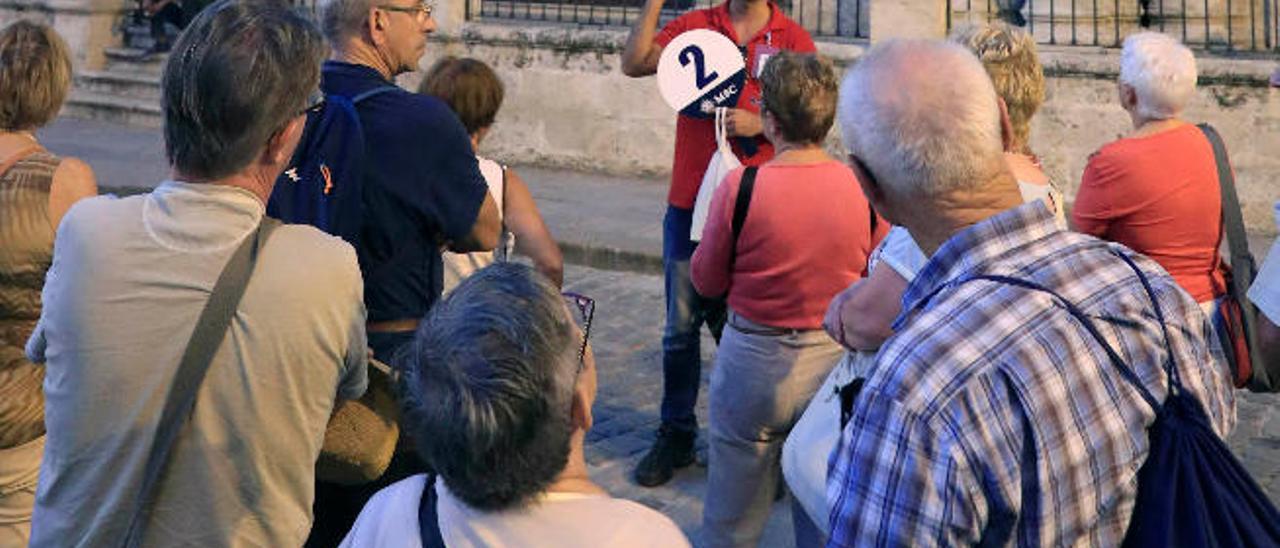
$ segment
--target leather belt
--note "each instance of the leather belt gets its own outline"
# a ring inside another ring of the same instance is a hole
[[[420,319],[406,319],[390,320],[374,322],[367,322],[366,327],[368,332],[390,333],[397,332],[414,331],[419,327]]]

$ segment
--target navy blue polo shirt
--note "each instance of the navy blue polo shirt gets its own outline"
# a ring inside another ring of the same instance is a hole
[[[444,241],[460,239],[471,231],[488,190],[477,164],[469,135],[454,113],[439,99],[399,89],[370,97],[357,105],[366,145],[363,161],[363,227],[356,247],[364,282],[364,297],[370,322],[423,317],[442,292],[441,247]],[[323,67],[321,89],[326,93],[351,97],[368,90],[393,84],[368,66],[326,60]]]

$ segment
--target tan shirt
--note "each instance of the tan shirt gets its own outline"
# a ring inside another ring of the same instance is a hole
[[[129,522],[160,413],[181,356],[218,275],[236,246],[257,226],[265,207],[252,193],[232,187],[167,182],[148,195],[119,199],[106,195],[78,202],[63,219],[56,239],[54,261],[44,288],[44,312],[26,350],[33,361],[46,361],[46,450],[40,473],[31,546],[118,546]],[[275,230],[263,249],[228,334],[201,387],[191,421],[178,437],[145,532],[146,546],[300,546],[310,530],[315,463],[336,397],[358,398],[367,383],[362,283],[352,247],[309,226],[287,225]]]

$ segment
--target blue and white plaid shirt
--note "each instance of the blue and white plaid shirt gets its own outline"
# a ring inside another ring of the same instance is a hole
[[[1158,399],[1166,397],[1168,381],[1161,367],[1166,351],[1152,305],[1133,270],[1116,253],[1132,256],[1152,284],[1168,322],[1172,347],[1185,387],[1202,402],[1218,435],[1228,435],[1235,422],[1234,396],[1217,345],[1209,343],[1213,329],[1197,304],[1155,263],[1119,245],[1058,229],[1050,212],[1036,201],[985,220],[949,238],[907,288],[893,337],[885,343],[832,458],[827,488],[831,525],[830,546],[1071,545],[1118,546],[1126,530],[1136,492],[1137,471],[1146,458],[1152,410],[1118,372],[1096,340],[1049,294],[984,280],[956,283],[976,274],[995,274],[1034,281],[1055,291],[1081,308]]]

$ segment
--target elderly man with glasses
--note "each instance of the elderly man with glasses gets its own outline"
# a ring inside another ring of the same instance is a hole
[[[354,242],[362,270],[370,346],[376,357],[394,365],[397,351],[412,338],[415,328],[442,292],[441,246],[457,252],[485,251],[495,248],[501,227],[497,208],[477,164],[468,133],[446,104],[437,98],[411,93],[395,85],[394,76],[417,69],[426,49],[426,36],[435,30],[431,4],[405,0],[319,0],[318,13],[321,29],[333,49],[333,57],[323,65],[321,87],[328,96],[365,97],[355,105],[363,136],[361,195],[362,228]],[[399,453],[382,479],[369,486],[346,487],[323,483],[317,485],[316,525],[309,545],[332,546],[344,534],[370,494],[391,482],[424,470],[417,458],[407,451]]]
[[[514,263],[496,263],[473,274],[435,307],[405,354],[406,426],[436,474],[422,474],[394,484],[373,497],[342,544],[346,547],[381,546],[516,546],[529,545],[569,547],[689,546],[687,540],[671,520],[635,502],[612,498],[588,477],[583,443],[592,423],[596,384],[595,359],[586,343],[595,303],[580,294],[557,294],[554,284],[528,267]]]

